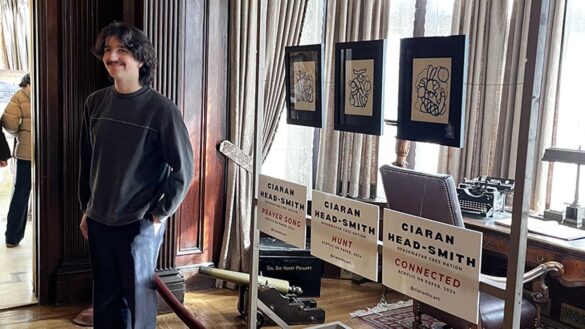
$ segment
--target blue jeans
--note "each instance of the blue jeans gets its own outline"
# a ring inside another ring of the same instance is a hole
[[[88,218],[87,222],[88,226],[89,243],[94,285],[93,300],[94,322],[94,329],[156,329],[157,301],[154,279],[157,257],[164,236],[165,224],[162,224],[158,233],[154,234],[153,222],[149,219],[142,219],[121,227],[113,227],[102,224]]]
[[[11,200],[7,217],[7,227],[5,235],[6,237],[5,242],[8,244],[18,245],[23,238],[25,232],[28,204],[31,188],[31,161],[19,159],[17,159],[17,163],[16,176],[13,194]]]

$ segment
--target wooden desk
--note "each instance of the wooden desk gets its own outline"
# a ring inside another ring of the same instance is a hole
[[[556,261],[564,265],[564,272],[562,276],[558,278],[560,283],[567,287],[585,287],[585,238],[577,240],[569,241],[559,239],[531,233],[529,233],[526,255],[526,264],[530,266],[535,266],[548,261]],[[495,252],[508,256],[510,247],[509,238],[510,228],[495,224],[493,218],[477,219],[479,218],[464,217],[464,221],[466,228],[476,230],[483,233],[483,248]],[[496,219],[510,216],[510,214],[496,214]]]

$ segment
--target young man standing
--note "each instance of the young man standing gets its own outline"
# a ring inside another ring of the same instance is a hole
[[[150,88],[156,66],[156,59],[152,45],[142,31],[122,23],[112,23],[100,31],[92,53],[102,61],[114,82],[113,86],[94,92],[86,101],[80,140],[80,163],[79,196],[81,208],[84,212],[80,225],[81,234],[89,241],[94,283],[94,328],[156,328],[157,299],[154,282],[154,274],[158,252],[162,242],[166,219],[178,208],[188,190],[193,174],[193,154],[187,131],[180,112],[171,101]]]

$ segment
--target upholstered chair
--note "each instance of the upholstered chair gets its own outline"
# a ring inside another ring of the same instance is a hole
[[[448,175],[429,174],[388,165],[384,165],[380,169],[383,184],[389,208],[394,210],[460,227],[464,227],[463,219],[458,201],[454,179]],[[420,328],[422,314],[427,314],[443,322],[456,329],[471,328],[498,329],[503,327],[504,309],[504,300],[480,291],[479,318],[479,324],[475,325],[431,306],[415,300],[413,304],[415,316],[414,328]],[[547,262],[524,274],[524,283],[533,281],[533,292],[528,299],[526,295],[522,300],[521,323],[521,328],[537,328],[540,324],[540,308],[548,297],[548,290],[544,282],[546,274],[558,275],[562,274],[563,268],[559,262]],[[482,275],[481,281],[485,283],[503,288],[506,283],[505,278]]]

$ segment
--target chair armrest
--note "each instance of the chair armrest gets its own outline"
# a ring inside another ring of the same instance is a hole
[[[505,290],[506,288],[506,277],[502,277],[492,276],[480,273],[480,282],[484,283],[493,287],[495,287],[501,290]]]
[[[558,262],[550,261],[539,265],[539,266],[523,274],[523,284],[532,281],[532,291],[530,294],[532,299],[537,305],[544,304],[548,298],[549,294],[549,290],[545,283],[546,274],[550,273],[554,278],[562,275],[564,271],[563,265]],[[480,277],[480,282],[492,287],[486,287],[487,292],[497,293],[505,290],[507,281],[506,277],[500,277],[481,274]]]
[[[563,264],[554,261],[550,261],[545,263],[541,264],[535,268],[523,274],[523,284],[530,282],[550,272],[552,276],[559,276],[563,274],[564,270]],[[480,281],[491,285],[496,287],[505,289],[507,278],[505,277],[501,277],[481,274]]]

